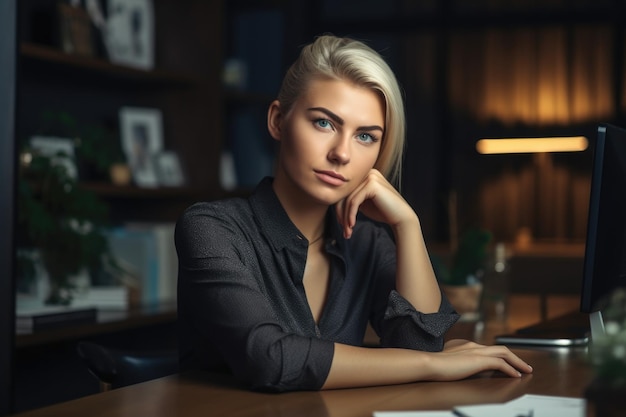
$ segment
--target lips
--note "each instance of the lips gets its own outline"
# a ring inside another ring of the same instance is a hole
[[[333,171],[315,171],[315,174],[321,181],[330,185],[337,186],[343,185],[348,180],[340,174]]]

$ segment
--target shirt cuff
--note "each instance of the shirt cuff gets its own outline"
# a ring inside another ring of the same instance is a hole
[[[385,315],[385,322],[395,319],[402,319],[409,320],[424,332],[433,337],[438,338],[443,337],[446,332],[460,317],[443,294],[442,295],[439,311],[435,313],[422,313],[416,310],[410,302],[409,302],[396,291],[392,290],[389,296],[388,306]]]

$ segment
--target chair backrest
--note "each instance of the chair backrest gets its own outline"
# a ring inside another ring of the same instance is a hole
[[[129,351],[108,347],[88,341],[80,341],[77,346],[77,351],[89,370],[100,382],[101,390],[105,391],[165,376],[178,372],[178,355],[175,350],[159,351]]]

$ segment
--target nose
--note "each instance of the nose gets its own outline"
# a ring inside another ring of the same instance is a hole
[[[333,145],[329,151],[328,155],[328,159],[333,162],[339,164],[347,164],[350,160],[350,147],[351,143],[349,137],[338,136]]]

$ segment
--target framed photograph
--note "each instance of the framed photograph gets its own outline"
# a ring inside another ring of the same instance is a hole
[[[78,179],[78,173],[75,158],[75,154],[74,141],[70,139],[66,138],[43,136],[33,136],[30,140],[30,145],[34,153],[37,152],[41,155],[46,156],[51,158],[51,163],[57,165],[64,166],[69,177],[73,179]]]
[[[154,65],[154,13],[152,0],[108,0],[107,7],[108,15],[104,32],[105,43],[109,58],[112,62],[144,69],[152,69]]]
[[[155,158],[163,149],[162,115],[159,109],[124,107],[120,111],[120,125],[122,148],[127,158],[135,184],[141,187],[157,187],[159,183],[158,171],[155,162]]]
[[[155,156],[155,161],[160,185],[174,187],[184,185],[184,176],[178,156],[174,151],[163,151]]]

